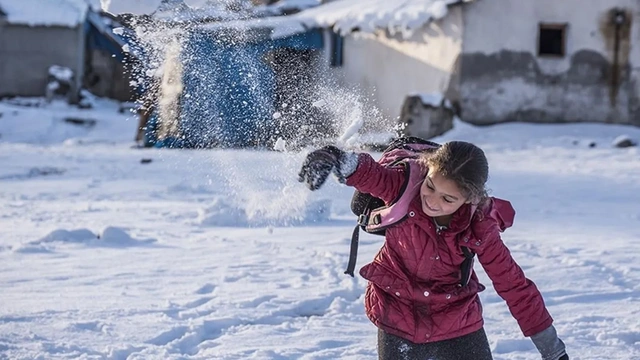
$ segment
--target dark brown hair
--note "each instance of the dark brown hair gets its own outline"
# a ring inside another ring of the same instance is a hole
[[[487,196],[487,192],[485,186],[488,179],[488,162],[483,150],[471,143],[462,141],[452,141],[443,144],[433,152],[425,153],[419,158],[419,162],[428,168],[438,172],[448,179],[454,182],[460,189],[465,197],[473,203],[481,203]]]

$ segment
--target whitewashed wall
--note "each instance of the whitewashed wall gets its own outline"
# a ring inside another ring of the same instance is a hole
[[[355,89],[369,102],[377,107],[380,111],[384,122],[383,127],[387,127],[395,122],[399,115],[405,96],[412,93],[443,93],[447,89],[455,62],[461,51],[462,30],[461,26],[462,16],[459,5],[449,8],[449,14],[442,20],[430,23],[407,39],[400,35],[392,36],[385,32],[371,34],[356,32],[345,37],[343,57],[343,63],[341,67],[327,69],[338,85],[351,89]]]
[[[516,120],[549,122],[580,121],[627,123],[640,124],[638,117],[638,93],[637,86],[640,82],[636,66],[640,65],[640,47],[633,45],[638,43],[640,34],[638,9],[640,2],[632,0],[479,0],[465,6],[463,14],[464,23],[463,48],[460,89],[463,120],[478,123],[487,123]],[[625,8],[630,16],[630,36],[622,43],[621,76],[617,90],[612,92],[611,72],[613,60],[612,35],[606,30],[608,13],[614,7]],[[554,23],[568,23],[566,47],[566,56],[562,58],[547,58],[537,56],[538,26],[539,22]]]

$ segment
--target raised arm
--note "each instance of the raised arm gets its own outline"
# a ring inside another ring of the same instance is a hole
[[[308,154],[298,175],[298,180],[307,184],[308,188],[313,191],[318,189],[323,185],[330,173],[334,174],[340,182],[354,187],[361,192],[368,193],[387,202],[393,201],[400,191],[405,179],[403,167],[388,168],[376,162],[369,154],[361,153],[345,152],[334,146],[325,146]]]
[[[355,187],[359,192],[368,193],[379,198],[388,203],[394,200],[398,195],[405,180],[404,167],[399,167],[387,168],[377,162],[367,153],[358,153],[358,164],[356,170],[351,175],[346,178],[346,184]]]

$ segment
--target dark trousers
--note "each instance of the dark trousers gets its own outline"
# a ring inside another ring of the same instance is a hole
[[[378,350],[379,360],[492,360],[491,350],[484,329],[457,338],[430,343],[422,344],[416,344],[396,336],[387,333],[379,329],[378,332]]]

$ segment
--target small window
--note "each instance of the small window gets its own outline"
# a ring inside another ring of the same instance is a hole
[[[566,53],[566,34],[567,24],[539,24],[538,43],[538,56],[549,56],[564,57]]]

